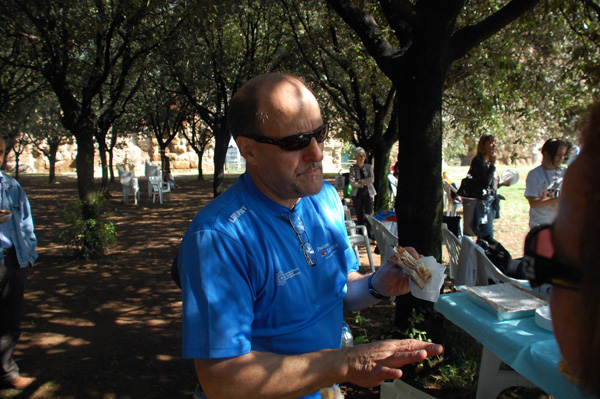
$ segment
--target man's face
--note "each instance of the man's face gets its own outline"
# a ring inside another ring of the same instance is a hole
[[[0,170],[4,164],[5,152],[5,140],[0,138]]]
[[[279,147],[271,144],[246,141],[246,145],[251,146],[254,154],[248,161],[248,169],[255,183],[263,193],[276,202],[288,207],[293,207],[300,197],[315,195],[321,191],[323,179],[322,174],[322,164],[324,143],[318,143],[313,138],[309,146],[297,151],[285,151]],[[298,81],[291,80],[279,83],[270,91],[261,96],[261,111],[268,116],[260,132],[263,136],[275,139],[279,139],[301,133],[312,132],[323,124],[319,105],[312,93]]]

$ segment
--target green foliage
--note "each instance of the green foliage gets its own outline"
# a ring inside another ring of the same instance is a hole
[[[598,98],[598,65],[600,61],[598,47],[597,24],[587,25],[585,7],[579,2],[562,2],[555,1],[537,7],[536,12],[528,13],[472,50],[463,58],[454,64],[446,81],[444,96],[444,160],[454,163],[457,153],[464,149],[464,144],[476,140],[483,134],[493,134],[513,159],[519,151],[551,137],[562,137],[573,140],[576,136],[578,119],[593,98]],[[485,2],[478,5],[473,4],[469,13],[462,14],[458,24],[474,23],[495,9],[494,3]]]
[[[478,368],[481,351],[481,345],[466,333],[446,320],[431,307],[427,307],[417,310],[413,309],[409,320],[410,324],[407,330],[403,332],[402,337],[431,342],[430,336],[435,336],[434,342],[444,344],[444,353],[434,358],[428,358],[424,362],[404,367],[405,375],[404,379],[410,384],[422,388],[429,388],[434,386],[446,390],[457,390],[466,397],[474,396],[478,372]]]
[[[369,317],[365,316],[365,312],[356,311],[352,312],[352,318],[346,318],[352,325],[355,345],[389,339],[404,339],[409,338],[438,343],[444,345],[444,353],[437,357],[428,359],[418,364],[413,364],[402,367],[404,373],[403,380],[411,385],[421,389],[433,388],[459,392],[459,397],[474,397],[479,370],[479,364],[482,348],[481,344],[452,323],[448,321],[431,307],[425,307],[417,310],[413,309],[409,321],[409,327],[402,332],[394,324],[392,318],[379,322]]]
[[[89,203],[79,199],[68,203],[63,212],[63,221],[65,225],[64,229],[60,232],[60,237],[69,252],[78,258],[99,260],[104,256],[107,250],[113,247],[116,243],[117,234],[113,223],[105,219],[109,214],[105,209],[105,199],[102,195],[98,195]]]
[[[427,333],[422,326],[425,321],[425,312],[422,311],[420,312],[416,309],[413,308],[411,314],[409,321],[410,326],[403,332],[404,336],[409,338],[427,342],[431,342],[431,340],[427,338]]]

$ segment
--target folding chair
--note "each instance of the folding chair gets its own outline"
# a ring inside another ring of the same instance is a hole
[[[134,202],[137,206],[140,200],[139,185],[138,177],[137,179],[133,171],[126,171],[122,166],[117,166],[119,176],[119,180],[122,185],[124,203],[127,204],[128,200],[130,194],[133,194]]]
[[[448,251],[449,255],[449,265],[448,269],[450,278],[454,279],[456,275],[456,271],[458,266],[459,256],[461,248],[461,238],[455,236],[453,232],[449,230],[446,224],[442,222],[442,235],[443,243],[446,247]]]
[[[153,203],[155,203],[156,195],[160,196],[159,197],[160,204],[163,204],[163,199],[164,193],[169,193],[169,198],[171,201],[171,192],[170,185],[166,182],[164,182],[160,176],[150,176],[149,181],[152,188],[152,193]]]
[[[366,226],[362,225],[356,225],[354,221],[348,220],[345,221],[349,240],[359,262],[360,264],[359,246],[365,246],[369,262],[372,272],[375,272],[375,268],[370,247],[370,239],[368,238]]]
[[[381,264],[385,263],[389,258],[392,254],[393,249],[398,245],[398,237],[388,230],[381,222],[370,215],[366,215],[366,217],[371,226],[380,253],[381,259]]]

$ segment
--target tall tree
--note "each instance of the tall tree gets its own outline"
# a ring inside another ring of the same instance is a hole
[[[118,75],[120,79],[126,80],[134,66],[159,42],[168,37],[167,24],[161,15],[169,15],[171,4],[155,2],[138,2],[105,0],[100,1],[58,2],[49,1],[29,2],[17,0],[1,0],[0,5],[3,11],[0,22],[9,34],[20,39],[20,47],[29,59],[26,67],[39,73],[48,83],[57,96],[63,114],[62,123],[75,137],[78,149],[76,158],[78,190],[80,198],[90,203],[94,189],[94,139],[98,132],[98,118],[103,119],[103,113],[111,112],[122,92],[114,91],[109,101],[98,102],[97,98],[110,77]]]
[[[158,144],[161,158],[161,169],[164,175],[166,150],[169,145],[175,137],[183,131],[185,121],[189,112],[188,108],[189,104],[186,98],[182,95],[172,91],[159,84],[148,87],[140,92],[140,100],[143,120],[141,122],[147,129],[151,131]]]
[[[30,143],[26,132],[29,126],[29,114],[27,111],[30,96],[27,100],[18,102],[12,106],[10,111],[11,115],[0,123],[0,135],[5,141],[5,152],[7,156],[5,157],[4,162],[6,162],[9,153],[13,152],[15,160],[15,177],[18,181],[20,170],[20,157],[24,151],[25,147]]]
[[[293,37],[297,45],[300,61],[300,68],[305,67],[307,79],[315,82],[327,96],[322,102],[333,107],[324,107],[323,113],[331,120],[334,130],[338,130],[341,137],[350,138],[354,145],[364,147],[370,155],[369,161],[374,161],[375,185],[378,194],[375,203],[375,209],[386,208],[389,203],[389,187],[387,176],[391,148],[398,138],[398,131],[390,125],[395,94],[395,89],[388,78],[383,74],[346,24],[326,5],[319,1],[313,2],[298,2],[281,0],[286,9]]]
[[[556,8],[549,4],[535,8],[536,12],[526,13],[520,18],[519,23],[511,24],[472,50],[464,57],[454,62],[445,83],[444,94],[444,156],[446,160],[457,155],[466,153],[465,141],[474,145],[479,136],[486,133],[496,135],[497,147],[503,162],[511,162],[523,153],[522,149],[529,149],[551,137],[562,137],[566,139],[576,140],[578,130],[575,122],[592,99],[600,90],[598,69],[594,67],[600,60],[599,44],[587,39],[592,37],[599,24],[584,11],[583,2],[578,0],[569,2],[560,2]],[[472,10],[468,17],[473,21],[483,10]],[[471,159],[463,159],[467,164]]]
[[[182,130],[185,138],[196,154],[198,159],[198,180],[200,181],[204,180],[203,169],[203,164],[202,162],[204,153],[211,140],[214,138],[210,129],[206,127],[201,118],[198,117],[196,112],[192,110],[188,114],[186,120],[185,128]]]
[[[55,182],[56,168],[56,157],[59,147],[66,144],[72,144],[73,140],[73,136],[62,126],[60,112],[60,107],[53,93],[43,92],[38,96],[32,98],[26,110],[27,120],[27,127],[23,129],[27,134],[31,143],[48,159],[49,183]]]
[[[379,0],[378,5],[366,10],[346,0],[326,0],[357,34],[379,67],[392,82],[397,92],[394,107],[397,118],[393,120],[399,136],[399,151],[396,171],[399,180],[406,189],[394,199],[398,222],[398,240],[402,245],[415,247],[420,253],[431,254],[441,259],[442,184],[441,177],[443,131],[442,126],[442,102],[446,80],[453,63],[467,55],[469,51],[500,31],[535,6],[540,0],[509,0],[490,4],[488,12],[479,20],[470,21],[468,16],[474,5],[464,0]],[[409,305],[415,305],[409,297],[401,300],[408,303],[396,307],[396,324],[404,326],[410,314]]]
[[[215,138],[213,194],[217,197],[224,189],[224,166],[231,134],[226,127],[226,118],[230,99],[241,85],[251,78],[261,73],[277,70],[289,50],[282,46],[285,34],[279,3],[256,0],[233,0],[224,2],[210,1],[195,4],[187,10],[190,16],[184,19],[187,23],[181,34],[185,38],[169,48],[165,53],[165,60],[170,66],[174,78],[178,83],[180,92],[187,96],[196,113],[212,131]]]
[[[21,40],[13,35],[6,33],[0,35],[0,123],[5,115],[10,111],[13,106],[26,99],[43,89],[44,84],[34,70],[21,67],[29,62],[21,50]]]
[[[329,0],[327,1],[357,34],[380,68],[392,82],[397,91],[395,107],[400,147],[398,159],[399,179],[407,190],[397,197],[395,206],[399,223],[398,240],[404,245],[411,245],[421,252],[440,256],[442,201],[441,183],[442,143],[442,102],[444,85],[451,64],[466,55],[471,49],[490,37],[535,6],[539,0],[513,0],[505,2],[504,6],[492,9],[482,20],[460,26],[456,25],[462,14],[467,14],[472,6],[464,0],[381,0],[376,8],[377,14],[363,9],[346,0]]]
[[[143,72],[138,68],[134,76],[129,77],[125,74],[117,72],[116,76],[112,74],[97,97],[99,113],[97,123],[98,127],[95,138],[98,145],[98,150],[101,163],[102,178],[101,181],[101,191],[108,192],[109,173],[112,181],[114,181],[114,172],[112,168],[112,150],[119,136],[119,130],[114,128],[118,120],[123,117],[131,100],[141,85]],[[112,131],[109,142],[107,144],[107,138]]]

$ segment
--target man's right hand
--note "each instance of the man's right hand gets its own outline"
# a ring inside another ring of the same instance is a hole
[[[407,339],[405,340],[390,340],[382,341],[370,344],[364,344],[342,350],[346,352],[347,360],[347,381],[363,387],[373,387],[382,384],[385,380],[396,379],[401,377],[403,373],[399,368],[407,364],[420,362],[431,356],[437,356],[443,352],[443,347],[440,345],[417,340]]]

